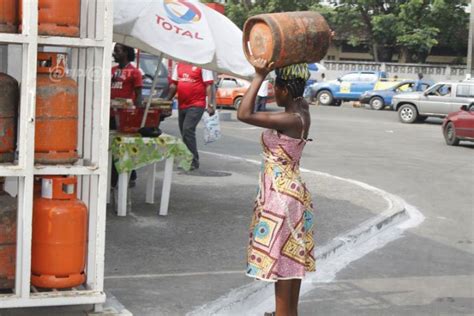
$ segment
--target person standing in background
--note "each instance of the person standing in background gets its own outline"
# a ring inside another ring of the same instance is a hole
[[[214,80],[212,72],[195,66],[184,63],[178,63],[173,70],[172,82],[167,100],[171,100],[178,93],[178,98],[179,128],[184,142],[193,155],[193,161],[190,170],[199,169],[199,157],[196,140],[196,128],[205,110],[207,110],[210,116],[214,115],[215,111],[211,104],[212,86]]]
[[[266,109],[266,105],[268,97],[268,93],[269,81],[268,79],[263,81],[257,93],[256,103],[255,107],[255,111],[265,111]]]
[[[115,44],[113,55],[114,61],[119,64],[113,67],[112,68],[111,99],[121,98],[126,99],[131,99],[135,106],[141,106],[142,98],[142,88],[143,86],[142,75],[139,69],[132,64],[136,57],[135,50],[131,47],[120,44]],[[113,164],[112,169],[112,186],[115,187],[118,180],[118,173]],[[136,184],[137,174],[135,170],[133,170],[130,177],[129,186],[133,188]],[[110,119],[110,129],[115,130],[116,126],[115,119],[111,112]]]
[[[113,55],[115,62],[119,64],[112,68],[111,98],[114,99],[116,98],[131,99],[135,106],[141,106],[143,81],[142,80],[142,75],[139,69],[131,64],[135,59],[135,52],[133,48],[120,44],[115,44]]]
[[[421,91],[423,90],[422,86],[423,80],[423,73],[418,73],[418,79],[415,83],[415,91]]]

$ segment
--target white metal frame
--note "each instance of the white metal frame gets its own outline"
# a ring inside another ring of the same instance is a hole
[[[106,196],[108,165],[110,78],[113,22],[112,0],[81,0],[81,32],[79,38],[38,36],[38,0],[23,0],[23,34],[0,34],[0,44],[20,44],[22,49],[21,98],[20,102],[18,146],[19,158],[17,164],[0,164],[0,177],[17,177],[19,181],[18,196],[17,249],[15,287],[13,294],[0,294],[0,308],[87,304],[94,304],[98,307],[105,301],[104,286],[104,267]],[[40,292],[30,285],[33,190],[34,176],[47,174],[78,175],[80,182],[78,196],[87,204],[89,212],[89,221],[87,269],[87,280],[83,289],[74,289],[66,291],[52,291]],[[79,94],[79,134],[78,151],[82,159],[74,165],[44,166],[34,165],[35,102],[36,94],[36,70],[38,45],[71,48],[72,69],[81,69],[83,74],[94,69],[99,69],[94,81],[76,73],[73,77],[78,84]]]

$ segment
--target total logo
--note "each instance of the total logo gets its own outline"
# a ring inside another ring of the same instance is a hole
[[[201,18],[201,13],[197,7],[193,4],[185,0],[164,0],[164,7],[167,13],[169,18],[174,22],[180,24],[186,24],[199,22]]]
[[[168,18],[156,14],[157,24],[167,31],[175,32],[177,34],[196,40],[204,40],[198,32],[191,31],[184,28],[186,24],[193,24],[197,23],[201,21],[202,15],[201,11],[193,4],[186,0],[163,0],[164,8]]]

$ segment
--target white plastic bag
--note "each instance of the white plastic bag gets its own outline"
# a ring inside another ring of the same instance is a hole
[[[204,129],[204,142],[207,144],[213,142],[217,140],[221,137],[221,133],[219,115],[219,113],[216,109],[214,116],[210,116],[206,110],[203,115]]]

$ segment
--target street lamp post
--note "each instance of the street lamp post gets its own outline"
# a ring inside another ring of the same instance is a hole
[[[469,36],[468,47],[467,68],[467,76],[471,78],[474,78],[474,0],[471,0],[471,10],[470,17]]]

